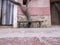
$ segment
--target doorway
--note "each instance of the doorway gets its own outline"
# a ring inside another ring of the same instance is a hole
[[[51,6],[51,19],[52,25],[60,25],[60,2],[53,2],[49,4],[51,4],[50,8]]]
[[[14,5],[10,2],[8,1],[10,0],[0,0],[0,25],[13,25],[13,11]]]

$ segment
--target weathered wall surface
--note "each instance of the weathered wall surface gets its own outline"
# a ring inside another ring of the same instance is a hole
[[[51,22],[50,13],[50,0],[31,0],[28,5],[28,11],[30,15],[31,20],[38,21],[36,20],[41,21],[41,20],[45,22],[42,23],[42,26],[51,26]],[[18,11],[18,20],[21,20],[19,21],[24,20],[27,18],[23,15],[24,14],[20,12],[22,11]]]

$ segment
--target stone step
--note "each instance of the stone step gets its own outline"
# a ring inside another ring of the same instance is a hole
[[[0,26],[0,28],[12,28],[14,26]]]
[[[59,36],[60,32],[60,28],[2,28],[4,29],[0,28],[0,36],[1,34],[3,38],[5,36],[6,38],[7,35],[11,35],[11,37],[20,37],[18,35],[22,36],[20,35],[24,36],[23,37],[28,35],[29,37],[29,35],[32,36],[39,36],[40,34],[41,37],[45,37],[43,36],[48,37],[59,37],[60,35]]]

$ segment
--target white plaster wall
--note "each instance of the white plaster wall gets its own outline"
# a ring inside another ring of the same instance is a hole
[[[14,9],[13,20],[13,27],[16,28],[17,28],[17,5],[14,5]],[[14,0],[17,1],[19,0]]]

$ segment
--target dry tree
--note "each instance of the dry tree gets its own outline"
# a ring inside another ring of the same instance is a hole
[[[27,8],[28,3],[26,3],[26,7],[24,8],[20,2],[17,2],[13,0],[9,0],[10,2],[14,4],[19,6],[21,10],[26,17],[28,22],[26,26],[29,28],[31,24],[30,15],[28,11],[28,6]]]

